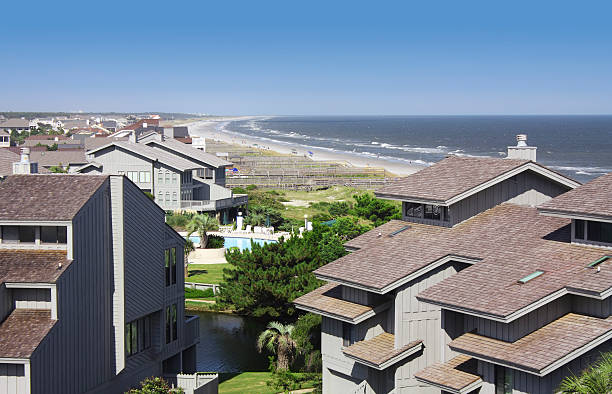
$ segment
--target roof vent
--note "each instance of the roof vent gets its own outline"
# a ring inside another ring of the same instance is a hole
[[[587,267],[592,268],[593,268],[606,261],[609,259],[612,259],[612,256],[610,255],[606,255],[588,264]],[[598,268],[600,268],[599,266]]]
[[[516,134],[517,145],[508,147],[508,151],[507,158],[512,159],[518,159],[525,160],[536,161],[536,155],[537,147],[527,145],[527,134]]]
[[[538,270],[527,276],[518,280],[518,283],[523,284],[524,284],[537,277],[543,274],[544,272],[545,271]]]
[[[389,237],[393,237],[408,229],[412,228],[411,227],[410,225],[407,225],[389,234]]]

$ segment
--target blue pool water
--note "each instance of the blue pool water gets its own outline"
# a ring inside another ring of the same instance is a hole
[[[254,238],[254,239],[249,238],[237,237],[224,237],[224,247],[227,249],[234,247],[238,247],[241,251],[246,249],[249,250],[251,249],[251,239],[255,243],[261,245],[277,242],[273,240],[267,240]],[[200,236],[193,236],[193,235],[189,237],[194,243],[199,244],[200,240]]]

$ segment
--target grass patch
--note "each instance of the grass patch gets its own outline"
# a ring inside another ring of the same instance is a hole
[[[246,392],[256,394],[274,394],[279,391],[267,386],[267,381],[271,379],[271,372],[243,372],[241,373],[220,373],[219,376],[220,381],[219,388],[219,394],[241,394]],[[309,388],[314,387],[314,382],[304,382],[301,388]],[[304,374],[296,373],[295,375],[300,376]]]
[[[191,282],[207,284],[218,284],[222,282],[223,278],[223,268],[230,268],[234,267],[228,263],[222,263],[220,264],[189,264],[188,269],[188,275],[185,281],[187,282]]]
[[[211,309],[212,303],[207,303],[192,301],[185,301],[185,310],[196,311],[205,312],[209,312]]]
[[[212,288],[211,288],[204,290],[195,289],[189,288],[185,288],[185,298],[194,299],[214,299],[214,293]]]

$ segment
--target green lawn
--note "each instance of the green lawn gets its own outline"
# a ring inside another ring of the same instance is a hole
[[[219,390],[219,394],[240,394],[244,393],[261,394],[273,394],[279,392],[269,387],[266,383],[270,378],[270,372],[244,372],[239,374],[223,373],[219,374],[220,379]],[[309,388],[314,386],[308,384],[308,382],[303,384],[303,388]]]
[[[223,269],[233,267],[227,263],[223,263],[221,264],[189,264],[188,271],[188,275],[185,281],[188,282],[192,282],[208,284],[218,284],[222,282],[223,278]]]

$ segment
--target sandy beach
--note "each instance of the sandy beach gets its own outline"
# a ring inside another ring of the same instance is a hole
[[[225,126],[232,121],[253,119],[265,117],[245,116],[239,117],[220,117],[209,120],[205,120],[188,123],[190,135],[202,137],[232,144],[266,149],[283,154],[291,154],[296,151],[298,156],[309,156],[309,152],[313,152],[311,156],[313,160],[341,162],[356,167],[372,167],[383,168],[394,175],[405,176],[414,173],[424,168],[424,165],[389,160],[366,156],[356,153],[340,152],[280,141],[272,141],[228,131]]]

